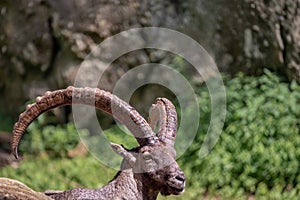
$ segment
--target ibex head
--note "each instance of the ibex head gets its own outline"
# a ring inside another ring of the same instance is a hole
[[[134,174],[143,176],[150,182],[155,185],[157,191],[164,195],[168,195],[172,194],[177,195],[183,192],[185,187],[185,176],[183,172],[179,167],[176,161],[176,154],[174,146],[177,128],[177,113],[172,103],[168,100],[164,98],[158,98],[150,109],[149,118],[149,123],[132,107],[117,97],[108,92],[99,89],[85,88],[80,88],[68,87],[67,89],[50,92],[46,92],[44,96],[37,98],[35,103],[27,106],[26,111],[21,114],[14,127],[12,144],[11,145],[15,156],[18,157],[17,151],[20,140],[23,134],[30,123],[43,112],[56,107],[73,103],[90,105],[102,110],[112,115],[126,126],[132,133],[138,141],[139,146],[133,149],[129,150],[118,144],[111,144],[113,150],[118,154],[124,158],[122,166],[122,170],[128,169],[132,169]],[[157,128],[157,134],[153,133],[156,126]]]
[[[183,172],[179,167],[176,161],[176,152],[174,148],[174,144],[176,135],[177,123],[177,116],[176,111],[172,103],[168,100],[164,98],[158,98],[155,103],[150,109],[150,114],[149,119],[151,128],[154,129],[155,124],[158,123],[158,133],[150,138],[150,143],[131,150],[126,150],[123,146],[116,144],[112,144],[113,150],[124,158],[123,168],[129,167],[133,169],[135,173],[144,173],[157,184],[157,186],[161,188],[160,192],[164,195],[168,195],[172,194],[177,195],[183,192],[185,187],[185,176]]]

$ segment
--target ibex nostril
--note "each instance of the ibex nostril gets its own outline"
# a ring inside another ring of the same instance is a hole
[[[185,177],[180,175],[178,175],[174,178],[182,182],[185,182]]]

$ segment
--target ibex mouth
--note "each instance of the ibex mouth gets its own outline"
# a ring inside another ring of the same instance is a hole
[[[185,186],[185,178],[180,178],[182,177],[178,178],[177,176],[173,178],[169,181],[168,182],[168,187],[171,194],[178,195],[184,192]]]
[[[183,186],[183,188],[179,188],[171,187],[170,188],[172,192],[170,192],[174,195],[179,195],[183,193],[185,189]]]
[[[180,186],[175,186],[167,185],[169,186],[165,186],[161,191],[161,194],[165,196],[167,196],[171,194],[175,195],[179,195],[183,193],[185,189],[184,185]]]

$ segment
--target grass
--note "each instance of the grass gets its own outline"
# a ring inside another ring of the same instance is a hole
[[[30,156],[25,157],[19,164],[17,168],[10,166],[1,168],[0,173],[0,177],[5,177],[15,179],[20,181],[36,191],[43,191],[51,189],[56,190],[64,190],[81,187],[92,188],[99,188],[106,184],[113,178],[117,171],[110,168],[100,163],[97,159],[90,155],[82,157],[78,157],[71,159],[66,158],[54,159],[44,155],[37,158]],[[200,191],[195,188],[191,187],[189,183],[188,184],[186,190],[182,195],[170,197],[173,199],[181,200],[185,199],[196,200],[199,195],[201,195]],[[167,199],[167,197],[159,196],[159,200]]]

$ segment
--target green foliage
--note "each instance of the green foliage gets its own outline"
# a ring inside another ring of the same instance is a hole
[[[118,126],[114,126],[111,128],[105,131],[104,133],[110,142],[123,144],[126,148],[130,149],[135,147],[139,145],[133,136],[129,131],[124,125],[121,125],[120,128]]]
[[[27,157],[27,159],[21,162],[18,168],[15,168],[10,166],[1,168],[0,173],[0,177],[7,177],[15,179],[20,181],[24,183],[33,189],[37,191],[44,191],[48,189],[64,190],[73,188],[82,187],[94,188],[101,187],[109,181],[113,176],[117,172],[105,166],[100,164],[96,159],[90,156],[86,157],[78,157],[73,159],[61,158],[53,158],[49,159],[49,157]]]
[[[22,141],[20,145],[20,152],[26,152],[27,154],[36,155],[43,153],[47,153],[49,155],[53,157],[65,157],[70,149],[74,148],[78,142],[79,138],[75,127],[73,123],[69,123],[64,125],[56,125],[58,126],[50,125],[45,125],[45,115],[42,115],[32,123],[27,129],[28,133],[24,134]]]
[[[260,77],[248,77],[241,74],[231,80],[226,81],[227,107],[227,114],[223,132],[217,144],[209,155],[204,159],[199,159],[198,154],[205,134],[208,126],[207,122],[210,120],[209,97],[209,93],[205,87],[199,89],[199,100],[201,111],[201,128],[194,143],[182,159],[182,163],[190,170],[190,180],[192,184],[206,189],[210,193],[219,195],[228,198],[244,196],[248,194],[253,194],[259,197],[267,197],[273,199],[290,198],[296,198],[300,193],[300,174],[299,170],[300,164],[300,139],[299,135],[300,121],[300,86],[293,82],[290,84],[284,82],[278,77],[266,70],[264,75]]]
[[[4,131],[11,132],[12,130],[13,125],[13,121],[12,118],[7,115],[7,114],[0,112],[0,131]]]
[[[52,157],[66,157],[68,151],[74,148],[78,143],[80,139],[77,129],[73,123],[69,123],[62,125],[49,125],[49,120],[47,115],[41,115],[34,121],[30,125],[27,129],[27,133],[25,133],[20,144],[20,151],[27,154],[31,155],[46,154]],[[97,148],[101,148],[99,139],[107,140],[112,142],[124,144],[128,148],[132,148],[138,145],[136,141],[126,128],[125,126],[121,125],[121,129],[117,126],[113,126],[113,127],[104,131],[104,134],[106,138],[89,136],[88,131],[82,129],[80,135],[84,141],[87,145],[96,148],[95,151],[97,151]]]
[[[287,83],[279,77],[266,70],[264,75],[257,77],[246,76],[241,74],[232,79],[225,77],[227,101],[227,115],[222,134],[217,143],[209,155],[204,158],[199,158],[199,152],[210,122],[210,94],[205,86],[199,87],[197,92],[199,97],[200,113],[200,124],[198,133],[192,145],[178,161],[187,176],[187,188],[185,194],[178,196],[174,196],[170,199],[200,199],[204,196],[208,198],[218,197],[222,199],[246,199],[250,196],[254,196],[258,199],[296,199],[300,194],[300,139],[299,135],[300,125],[300,86],[295,82]],[[58,159],[53,157],[49,158],[27,158],[21,163],[19,168],[6,167],[1,169],[0,175],[20,180],[37,190],[41,191],[47,189],[64,189],[84,186],[91,188],[100,187],[113,177],[116,171],[110,170],[96,162],[91,156],[69,160],[65,158]],[[36,155],[40,152],[46,152],[54,156],[65,156],[67,151],[78,143],[78,138],[74,125],[70,124],[63,126],[43,126],[40,117],[28,130],[31,134],[25,134],[21,144],[22,150]],[[104,135],[111,141],[124,144],[128,149],[137,145],[131,135],[124,134],[117,126],[105,131]],[[158,199],[165,199],[163,196]]]

